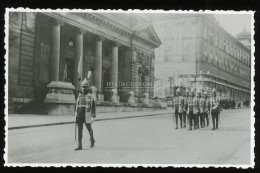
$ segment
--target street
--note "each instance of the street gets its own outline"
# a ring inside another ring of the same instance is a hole
[[[210,121],[210,126],[202,129],[194,130],[190,131],[186,128],[175,130],[175,126],[173,122],[172,114],[124,119],[98,121],[93,124],[94,135],[96,142],[94,148],[89,148],[90,143],[89,136],[86,127],[84,127],[83,136],[83,150],[79,151],[74,151],[76,144],[74,137],[75,124],[56,125],[52,126],[9,130],[8,135],[8,163],[62,163],[105,164],[224,164],[241,165],[250,164],[250,109],[236,109],[234,110],[225,110],[221,112],[221,121],[219,130],[211,131],[212,125]]]

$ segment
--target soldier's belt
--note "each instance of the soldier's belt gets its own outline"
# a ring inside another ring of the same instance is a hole
[[[78,107],[88,107],[85,105],[78,105]]]

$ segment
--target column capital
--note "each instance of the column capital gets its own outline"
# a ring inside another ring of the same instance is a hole
[[[101,36],[97,36],[97,41],[105,41],[105,37]]]
[[[59,26],[64,26],[64,21],[60,20],[57,19],[55,22],[56,25]]]
[[[77,34],[80,34],[85,35],[86,33],[87,32],[83,29],[79,28],[77,32]]]
[[[118,42],[114,41],[112,44],[113,47],[120,47],[122,45]]]

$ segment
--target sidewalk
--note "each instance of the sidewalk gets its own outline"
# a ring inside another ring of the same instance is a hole
[[[64,124],[74,123],[75,121],[75,117],[71,115],[45,115],[25,114],[9,114],[8,117],[8,130],[24,128],[35,127],[46,126]],[[153,116],[163,114],[167,114],[172,113],[172,112],[171,108],[167,110],[146,111],[128,112],[118,112],[102,113],[98,113],[97,116],[96,121],[109,120],[115,119],[130,118],[148,116]]]

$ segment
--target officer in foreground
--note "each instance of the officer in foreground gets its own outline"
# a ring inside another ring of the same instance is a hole
[[[90,136],[90,141],[91,145],[90,146],[91,148],[94,147],[95,140],[94,139],[93,130],[91,125],[95,120],[96,116],[95,107],[95,99],[93,95],[89,93],[90,91],[89,87],[89,83],[87,79],[85,78],[82,83],[81,86],[82,93],[80,93],[77,99],[76,104],[76,112],[75,110],[76,121],[78,132],[78,145],[76,149],[75,147],[75,151],[77,150],[81,150],[82,148],[82,140],[83,124],[85,124]]]

